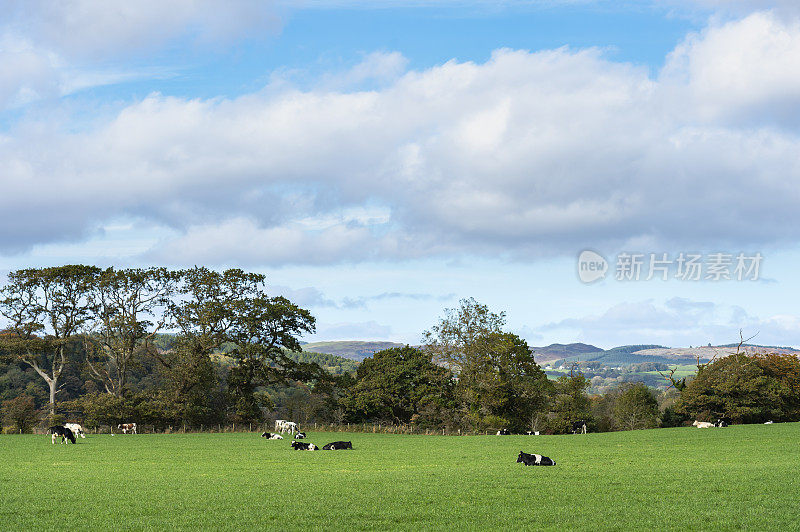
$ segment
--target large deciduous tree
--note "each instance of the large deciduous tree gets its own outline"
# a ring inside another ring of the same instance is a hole
[[[96,308],[95,330],[89,338],[90,346],[87,362],[91,372],[103,385],[107,393],[119,398],[124,396],[128,382],[128,370],[136,355],[147,350],[147,343],[165,323],[164,313],[175,288],[178,276],[164,268],[128,269],[117,270],[110,268],[101,273],[94,287],[92,298]]]
[[[229,338],[229,333],[236,317],[234,309],[238,301],[258,295],[258,287],[263,281],[263,276],[234,269],[218,272],[201,266],[179,272],[180,281],[176,290],[176,296],[168,303],[169,326],[179,334],[173,347],[166,352],[151,349],[151,354],[160,362],[166,377],[166,391],[169,401],[176,406],[183,421],[193,425],[210,421],[213,414],[216,379],[215,366],[211,357]]]
[[[714,420],[718,417],[727,417],[738,423],[750,423],[768,421],[800,421],[800,361],[793,355],[770,354],[766,355],[750,355],[735,353],[699,367],[696,377],[687,386],[676,405],[677,412],[700,419]]]
[[[487,307],[470,298],[461,301],[458,309],[445,309],[445,314],[436,325],[424,333],[426,351],[439,363],[453,370],[458,376],[456,394],[466,421],[475,428],[504,427],[520,430],[529,426],[538,414],[545,415],[552,387],[541,368],[536,363],[527,343],[516,335],[501,331],[505,321],[505,313],[492,313]]]
[[[258,386],[284,382],[288,379],[309,380],[319,376],[320,367],[315,364],[297,363],[287,356],[286,351],[302,351],[299,336],[306,333],[313,333],[315,329],[315,319],[308,310],[303,309],[282,296],[268,297],[263,286],[264,276],[258,276],[257,281],[242,297],[235,298],[230,301],[232,321],[226,333],[227,339],[236,346],[229,354],[236,363],[230,372],[228,380],[235,402],[234,418],[243,422],[251,420],[259,421],[263,416],[261,407],[268,404],[255,392]]]
[[[10,323],[0,339],[3,350],[33,368],[47,382],[49,389],[49,403],[51,416],[55,414],[56,400],[60,377],[68,361],[67,351],[70,343],[92,317],[95,308],[91,292],[100,272],[97,267],[78,265],[18,270],[9,274],[7,284],[0,291],[0,312]]]
[[[453,381],[448,370],[431,362],[431,355],[413,347],[406,346],[401,348],[393,348],[377,352],[371,357],[364,360],[358,367],[355,384],[348,389],[342,401],[348,419],[355,421],[376,421],[394,423],[409,423],[412,419],[417,420],[422,424],[438,424],[436,419],[429,419],[430,415],[453,407]]]
[[[550,415],[550,430],[556,433],[565,433],[570,431],[573,423],[577,421],[589,421],[591,417],[590,401],[586,392],[591,383],[584,375],[573,368],[569,375],[561,375],[555,383],[555,388]]]
[[[628,383],[621,385],[613,408],[615,427],[621,430],[631,430],[653,428],[658,427],[658,402],[652,391],[642,382]]]

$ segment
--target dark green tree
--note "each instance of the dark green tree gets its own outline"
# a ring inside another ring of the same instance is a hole
[[[451,408],[453,404],[453,382],[449,371],[432,363],[430,354],[409,346],[393,348],[377,352],[371,357],[364,360],[358,367],[355,384],[348,390],[342,400],[347,418],[353,421],[364,421],[398,423],[408,423],[413,420],[418,420],[423,424],[436,424],[437,420],[427,418],[439,408]]]
[[[520,430],[535,424],[537,414],[543,416],[546,412],[552,388],[544,373],[535,362],[533,355],[526,342],[517,336],[502,331],[505,321],[505,313],[495,313],[473,299],[464,299],[458,309],[446,309],[444,317],[428,331],[424,333],[426,351],[439,363],[451,369],[457,376],[456,395],[464,421],[476,429],[495,428],[509,428]]]
[[[703,420],[714,420],[719,417],[727,417],[738,423],[754,423],[768,420],[781,421],[800,421],[800,362],[792,355],[749,355],[736,353],[700,366],[696,377],[687,386],[676,405],[676,412]]]
[[[302,351],[299,336],[306,333],[314,333],[316,321],[309,311],[301,308],[284,297],[268,297],[263,288],[263,276],[258,281],[255,291],[231,302],[232,322],[225,336],[236,346],[228,354],[235,362],[228,376],[229,388],[234,400],[235,408],[233,416],[242,422],[262,420],[265,403],[255,394],[257,387],[277,383],[284,383],[288,380],[312,381],[325,376],[317,364],[295,362],[287,353],[291,351]]]
[[[588,423],[591,419],[590,401],[585,391],[590,385],[590,381],[581,373],[573,368],[569,375],[562,375],[556,381],[549,422],[550,430],[555,433],[566,433],[571,431],[572,423],[582,420]]]
[[[620,430],[631,430],[653,428],[658,427],[658,402],[652,391],[642,382],[626,383],[620,386],[620,390],[614,406],[614,413],[615,427]]]

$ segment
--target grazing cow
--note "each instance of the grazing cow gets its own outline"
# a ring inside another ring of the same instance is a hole
[[[298,442],[293,440],[290,445],[295,450],[307,450],[311,451],[318,450],[317,446],[312,443],[302,442]]]
[[[302,439],[306,438],[306,434],[303,432],[298,432],[295,436],[294,435],[295,439]]]
[[[695,426],[698,428],[711,428],[715,427],[715,424],[710,422],[703,422],[696,420],[693,422],[693,426]]]
[[[732,421],[728,418],[718,418],[716,422],[714,424],[715,427],[720,428],[726,427],[730,425]]]
[[[540,431],[526,431],[525,435],[536,435],[536,436],[540,435]]]
[[[511,432],[507,429],[502,429],[497,431],[497,435],[511,435]]]
[[[332,442],[322,447],[323,450],[343,450],[348,449],[352,450],[353,449],[352,445],[350,441],[335,441],[337,442]]]
[[[63,426],[52,426],[48,428],[48,433],[52,435],[51,440],[54,445],[57,437],[61,437],[61,444],[65,444],[67,439],[76,445],[76,440],[74,434],[70,429]]]
[[[765,424],[773,424],[774,422],[770,420],[764,423]]]
[[[133,434],[137,434],[137,427],[136,423],[121,423],[123,424],[118,424],[118,429],[120,429],[121,430],[123,434],[127,434],[129,432]]]
[[[85,439],[85,432],[81,425],[77,423],[66,423],[64,426],[72,431],[74,435],[79,435],[80,437]]]
[[[262,433],[261,437],[266,438],[269,440],[282,440],[283,438],[284,437],[279,434],[271,433],[267,432],[263,432],[265,433]]]
[[[555,461],[548,457],[536,454],[530,454],[520,451],[517,461],[517,463],[522,463],[526,466],[552,466],[557,465]]]
[[[577,421],[572,424],[572,433],[575,434],[586,434],[587,432],[587,426],[585,420],[579,420],[581,421]]]
[[[275,431],[281,433],[290,432],[288,433],[293,433],[298,431],[298,427],[296,423],[284,420],[276,420],[275,425]]]

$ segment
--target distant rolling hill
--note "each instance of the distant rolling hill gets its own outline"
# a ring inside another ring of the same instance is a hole
[[[332,341],[328,342],[319,342],[307,343],[302,345],[303,350],[312,352],[330,354],[359,362],[366,358],[371,357],[375,352],[395,347],[403,347],[405,344],[391,342],[373,341]]]
[[[557,343],[542,347],[530,347],[533,353],[537,362],[545,362],[553,360],[564,359],[570,357],[577,356],[589,353],[600,353],[604,351],[603,349],[592,345],[582,343],[560,344]]]
[[[537,355],[537,361],[544,362],[556,361],[560,362],[595,361],[607,366],[617,366],[653,362],[671,365],[692,364],[696,363],[699,357],[699,362],[708,362],[709,360],[722,358],[731,354],[735,353],[737,345],[691,347],[687,348],[671,348],[655,345],[638,345],[622,346],[603,351],[592,353],[588,352],[557,358],[549,357],[540,361]],[[743,345],[741,351],[748,354],[763,353],[779,353],[800,355],[800,351],[792,348],[751,345]]]

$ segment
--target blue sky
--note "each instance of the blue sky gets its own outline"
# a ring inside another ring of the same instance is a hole
[[[508,325],[534,345],[581,341],[605,347],[639,342],[677,346],[734,342],[740,328],[763,344],[800,345],[800,315],[796,307],[800,179],[800,10],[790,1],[656,0],[649,2],[557,1],[335,1],[277,2],[179,0],[172,2],[0,1],[0,224],[0,270],[77,262],[125,267],[145,265],[239,267],[267,273],[271,289],[311,309],[318,319],[318,333],[307,340],[353,339],[419,342],[421,333],[460,298],[473,297],[508,315]],[[763,255],[757,280],[706,281],[658,280],[615,280],[615,261],[620,252],[677,256],[681,253]],[[585,285],[577,276],[577,255],[586,248],[601,252],[611,267],[604,280]]]

